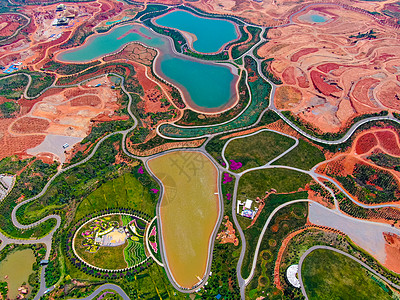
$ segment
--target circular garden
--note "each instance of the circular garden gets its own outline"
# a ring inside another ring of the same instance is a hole
[[[150,225],[149,216],[137,211],[124,209],[120,211],[105,211],[101,212],[96,215],[90,215],[77,222],[72,228],[67,238],[66,249],[67,254],[73,264],[83,271],[96,277],[115,278],[133,275],[143,270],[153,262],[151,256],[158,252],[158,240],[156,234],[156,227]],[[149,248],[146,243],[151,246]]]

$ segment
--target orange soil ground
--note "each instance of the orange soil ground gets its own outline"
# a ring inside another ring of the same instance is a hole
[[[293,25],[268,30],[269,41],[257,51],[259,56],[267,58],[274,58],[269,67],[271,72],[283,81],[283,85],[278,87],[275,99],[275,104],[278,108],[291,111],[305,121],[326,132],[336,132],[348,125],[353,118],[359,115],[387,110],[394,112],[400,112],[400,86],[397,79],[400,62],[400,40],[396,38],[398,29],[380,24],[372,16],[331,5],[313,5],[293,17]],[[316,24],[306,22],[300,18],[310,12],[324,15],[329,21]],[[376,39],[351,38],[350,36],[368,32],[373,29],[377,37]]]
[[[397,273],[400,273],[400,262],[399,258],[400,254],[400,236],[390,233],[384,233],[385,240],[386,242],[385,246],[386,256],[386,260],[384,264],[384,266],[393,271]]]
[[[121,108],[117,101],[120,97],[120,91],[109,88],[112,84],[105,76],[87,83],[86,87],[77,87],[62,89],[51,89],[35,100],[28,100],[22,99],[18,101],[21,107],[21,111],[17,117],[12,119],[0,119],[0,159],[7,156],[15,154],[24,155],[25,151],[38,145],[42,142],[47,134],[51,134],[80,137],[86,137],[90,130],[93,120],[100,121],[109,121],[121,119],[114,111]],[[102,83],[102,86],[96,88],[88,87],[88,85],[93,86],[98,83]],[[122,119],[128,119],[126,115]]]
[[[119,52],[115,54],[104,57],[103,60],[107,62],[122,59],[127,59],[150,66],[151,65],[153,60],[157,54],[157,51],[153,49],[144,46],[138,43],[130,43]]]
[[[335,155],[329,160],[320,164],[317,168],[317,172],[321,174],[326,174],[328,172],[342,176],[351,175],[356,164],[364,164],[372,166],[377,171],[381,170],[390,173],[393,177],[399,188],[400,186],[400,172],[396,171],[392,169],[378,166],[368,159],[367,158],[373,153],[386,153],[396,157],[400,157],[400,145],[399,136],[395,129],[390,127],[386,128],[372,128],[357,135],[351,148],[346,153],[342,153]],[[357,201],[362,201],[362,199],[353,198]],[[398,202],[398,199],[393,199],[393,202]],[[392,211],[389,213],[399,213],[396,211]]]
[[[0,36],[3,37],[7,37],[13,34],[21,25],[26,23],[27,21],[26,19],[18,15],[10,13],[11,14],[4,14],[0,15]]]
[[[102,21],[120,14],[123,9],[133,7],[137,9],[137,5],[128,5],[121,2],[117,2],[98,0],[90,3],[74,3],[68,2],[66,11],[60,12],[56,12],[56,8],[58,4],[53,4],[44,6],[38,5],[28,5],[21,8],[21,12],[30,17],[32,21],[11,44],[1,47],[0,52],[0,60],[5,66],[13,61],[20,61],[30,69],[39,70],[50,58],[54,53],[60,49],[59,46],[65,43],[72,35],[78,27],[84,28],[86,33],[90,31]],[[68,26],[58,27],[52,25],[53,20],[58,17],[67,16],[75,16],[70,22]],[[28,33],[24,36],[22,33]],[[81,31],[80,35],[84,34]],[[0,20],[0,27],[2,22]]]
[[[230,221],[228,216],[225,216],[224,218],[226,222],[225,223],[226,230],[219,233],[218,234],[216,238],[218,241],[220,238],[220,244],[232,243],[236,246],[240,245],[239,244],[239,241],[235,233],[235,230],[231,221]]]

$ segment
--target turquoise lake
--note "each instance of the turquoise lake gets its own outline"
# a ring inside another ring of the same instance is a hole
[[[166,41],[161,39],[156,36],[149,30],[144,27],[136,25],[124,25],[126,26],[117,27],[108,33],[89,37],[88,41],[82,46],[78,47],[74,50],[61,53],[58,57],[59,61],[70,62],[85,62],[99,58],[109,53],[117,52],[121,47],[130,42],[140,42],[148,46],[159,48],[165,46]],[[135,30],[139,33],[131,32],[133,33],[127,33],[131,30]]]
[[[233,74],[230,67],[223,65],[206,62],[175,54],[172,50],[170,41],[165,37],[156,34],[145,27],[136,24],[118,27],[107,33],[94,36],[91,36],[85,44],[77,48],[60,53],[56,58],[63,62],[87,62],[117,51],[130,42],[136,41],[160,50],[161,55],[155,60],[154,67],[156,71],[161,77],[179,87],[183,93],[186,101],[190,107],[203,112],[216,112],[229,106],[236,100],[236,92],[235,85],[239,77]]]
[[[229,21],[220,19],[213,19],[202,17],[200,17],[186,11],[176,10],[166,14],[155,20],[155,23],[162,26],[172,28],[191,33],[196,36],[197,39],[193,42],[193,49],[198,52],[209,53],[217,52],[227,43],[238,38],[239,36],[235,24]]]
[[[191,60],[179,58],[169,55],[164,55],[160,63],[160,70],[164,77],[169,78],[173,83],[186,91],[183,91],[186,99],[188,94],[194,103],[194,109],[201,110],[215,108],[223,108],[228,103],[234,102],[235,99],[229,99],[235,96],[230,91],[234,90],[234,86],[231,85],[235,78],[229,68],[218,65],[204,64]]]

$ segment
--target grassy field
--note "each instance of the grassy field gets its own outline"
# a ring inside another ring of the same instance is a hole
[[[130,173],[127,173],[116,179],[109,181],[93,192],[85,199],[81,203],[78,208],[75,217],[76,221],[88,214],[96,210],[100,210],[108,208],[115,208],[115,207],[136,209],[148,214],[153,215],[154,213],[154,206],[148,189],[144,187],[134,175]]]
[[[391,293],[387,287],[381,283],[381,285],[376,282],[377,278],[373,279],[373,275],[356,262],[349,258],[341,254],[329,250],[319,249],[314,251],[305,259],[302,270],[303,281],[309,299],[316,299],[320,300],[327,299],[371,299],[372,296],[375,299],[392,299],[390,295]]]
[[[274,132],[263,131],[254,135],[243,138],[234,139],[230,142],[225,150],[225,156],[228,161],[232,159],[243,164],[242,168],[238,170],[239,172],[250,168],[260,166],[265,164],[294,145],[295,141],[287,137]]]
[[[114,280],[108,280],[100,279],[82,272],[67,260],[66,259],[67,272],[71,277],[77,279],[86,284],[85,286],[79,286],[71,282],[70,278],[64,282],[65,288],[60,291],[54,299],[59,299],[82,298],[91,294],[99,285],[107,282],[119,285],[128,295],[132,299],[190,299],[188,294],[181,293],[175,290],[169,281],[163,268],[155,264],[146,269],[139,274],[132,278],[125,278]]]
[[[299,145],[294,149],[290,152],[272,164],[277,165],[284,165],[298,168],[306,170],[310,169],[318,163],[324,161],[325,159],[323,152],[311,144],[299,138]]]
[[[276,189],[278,193],[287,193],[292,192],[304,187],[308,183],[312,180],[309,175],[288,169],[263,169],[261,170],[252,171],[243,175],[239,182],[238,196],[239,200],[245,200],[245,198],[253,199],[264,196],[266,191],[268,191],[272,188]]]

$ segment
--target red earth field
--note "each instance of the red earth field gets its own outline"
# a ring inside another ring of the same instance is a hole
[[[397,31],[396,27],[389,26],[371,15],[362,12],[337,5],[321,5],[315,4],[292,16],[293,25],[289,26],[270,29],[268,33],[269,41],[258,50],[258,55],[267,58],[273,58],[268,69],[274,76],[280,78],[284,84],[277,89],[291,90],[296,92],[282,97],[279,93],[275,99],[276,107],[285,110],[289,110],[303,120],[324,132],[336,132],[347,126],[354,117],[364,114],[378,112],[385,110],[392,112],[400,112],[400,86],[397,77],[397,67],[400,62],[400,43],[398,39],[393,39]],[[318,23],[313,23],[304,17],[311,13],[320,15],[326,18],[326,22]],[[359,33],[368,33],[371,29],[377,38],[357,37]]]

